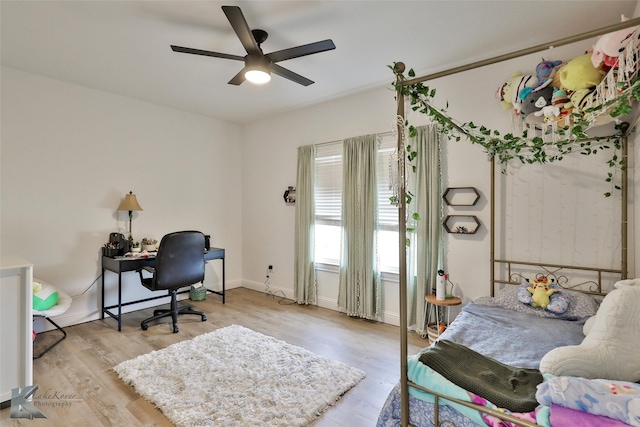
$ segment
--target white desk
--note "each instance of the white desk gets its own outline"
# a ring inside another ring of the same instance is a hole
[[[33,378],[32,307],[32,295],[33,265],[22,258],[3,255],[0,259],[0,340],[1,344],[0,357],[0,405],[4,407],[9,405],[11,400],[11,389],[16,388],[22,388],[33,385]]]

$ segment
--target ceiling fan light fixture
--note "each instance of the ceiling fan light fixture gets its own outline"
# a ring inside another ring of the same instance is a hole
[[[245,74],[245,79],[252,83],[260,85],[268,82],[272,79],[270,73],[262,69],[258,68],[254,68],[246,71]]]
[[[244,77],[251,83],[259,85],[265,84],[271,80],[271,63],[269,59],[260,55],[248,55],[245,59],[245,70]]]
[[[222,6],[222,9],[233,29],[247,53],[244,57],[242,56],[172,45],[171,49],[176,52],[221,58],[244,62],[245,66],[227,83],[238,86],[247,80],[251,83],[261,85],[270,81],[272,72],[277,75],[307,87],[315,82],[291,71],[277,64],[279,62],[335,49],[335,44],[329,39],[264,54],[261,45],[268,39],[268,33],[260,29],[250,29],[239,6]]]

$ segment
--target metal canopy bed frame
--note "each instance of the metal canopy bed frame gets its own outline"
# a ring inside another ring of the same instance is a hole
[[[409,425],[409,386],[435,395],[434,425],[439,425],[438,414],[438,399],[442,398],[526,427],[538,427],[538,425],[516,418],[502,412],[442,395],[412,382],[408,380],[407,369],[408,350],[406,249],[406,223],[401,219],[406,218],[406,206],[404,202],[399,204],[399,299],[400,321],[400,382],[401,426],[405,427]],[[494,296],[495,284],[515,284],[512,274],[512,266],[522,266],[577,270],[595,272],[597,279],[594,283],[595,289],[586,292],[597,295],[603,295],[602,282],[602,275],[606,273],[619,273],[621,279],[627,279],[627,233],[628,173],[624,167],[621,174],[621,269],[605,269],[578,267],[569,265],[554,265],[504,259],[496,259],[495,254],[495,208],[496,201],[495,192],[495,158],[491,163],[491,174],[490,267],[491,296]],[[404,97],[401,87],[431,80],[505,61],[552,48],[567,45],[640,24],[640,18],[635,18],[624,22],[502,55],[420,77],[405,80],[402,76],[406,66],[401,62],[397,63],[394,70],[396,74],[396,83],[397,117],[405,119]],[[628,136],[637,123],[637,116],[631,125],[623,124],[621,140],[621,155],[626,163],[628,156]],[[404,136],[403,129],[404,123],[397,123],[397,153],[403,153]],[[406,189],[403,177],[399,176],[398,200],[406,201]],[[507,278],[496,278],[496,264],[507,270]],[[404,173],[399,166],[398,175]]]

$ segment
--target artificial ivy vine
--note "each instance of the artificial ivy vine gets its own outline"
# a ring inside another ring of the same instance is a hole
[[[507,163],[515,159],[525,164],[550,163],[562,160],[565,155],[576,153],[590,155],[606,150],[613,150],[608,164],[614,171],[608,173],[605,181],[612,184],[615,189],[620,189],[619,185],[614,184],[615,172],[626,168],[625,159],[618,155],[621,148],[621,137],[629,124],[616,124],[615,128],[618,134],[604,137],[589,137],[586,132],[590,125],[583,115],[575,112],[572,115],[572,125],[558,128],[553,131],[547,131],[547,135],[554,133],[552,143],[539,136],[529,138],[525,129],[520,136],[509,133],[502,135],[499,131],[476,125],[472,122],[459,123],[447,114],[448,102],[444,109],[435,107],[433,103],[437,90],[425,85],[421,82],[409,85],[402,84],[406,79],[403,73],[399,71],[398,62],[389,68],[399,77],[399,82],[394,83],[395,89],[405,97],[410,98],[412,110],[425,114],[438,124],[441,132],[451,139],[459,141],[463,138],[483,147],[491,158],[497,158],[505,172]],[[636,78],[625,90],[624,84],[620,84],[618,97],[603,104],[586,110],[585,113],[606,109],[612,117],[624,116],[631,111],[633,102],[640,100],[640,78]],[[405,118],[405,126],[409,129],[409,137],[415,137],[416,129]],[[416,152],[408,145],[407,156],[410,162],[415,158]],[[407,75],[411,78],[415,77],[414,69],[410,69]],[[609,197],[612,192],[606,192],[604,196]]]

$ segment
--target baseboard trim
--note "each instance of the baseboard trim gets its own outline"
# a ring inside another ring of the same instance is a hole
[[[91,312],[69,313],[68,312],[54,318],[55,322],[59,324],[62,328],[100,319],[99,308]],[[143,302],[129,306],[122,307],[123,314],[169,303],[170,301],[168,295],[165,299],[161,299]],[[43,318],[34,317],[33,322],[33,329],[38,333],[57,329]],[[242,281],[226,282],[226,290],[242,287]],[[104,320],[108,322],[112,322],[117,329],[117,321],[105,314]],[[178,294],[178,299],[181,301],[189,297],[188,293]],[[111,309],[113,314],[117,309]]]
[[[270,292],[278,296],[284,295],[285,298],[293,300],[293,289],[287,289],[277,286],[269,284],[268,290],[264,283],[252,281],[236,281],[232,282],[227,282],[226,290],[242,287],[267,294]],[[55,317],[55,321],[63,328],[100,319],[99,309],[91,312],[63,314]],[[155,300],[137,304],[134,306],[125,306],[122,310],[123,314],[147,308],[165,304],[163,300]],[[319,296],[316,306],[340,312],[338,308],[337,299]],[[381,315],[379,321],[388,324],[396,326],[400,325],[399,313],[385,311]],[[34,330],[39,333],[56,329],[50,323],[43,319],[34,318]],[[116,320],[105,315],[106,322],[113,322],[115,328],[117,327]],[[188,294],[182,294],[178,296],[180,300],[188,298]]]
[[[338,299],[319,296],[316,306],[340,312],[337,301]],[[396,326],[400,326],[400,320],[399,313],[385,311],[381,315],[379,321],[388,324]],[[265,284],[263,283],[252,281],[243,281],[242,287],[256,291],[267,294],[267,290]],[[284,294],[286,298],[293,300],[293,290],[281,288],[270,284],[268,287],[271,292],[280,295]]]

